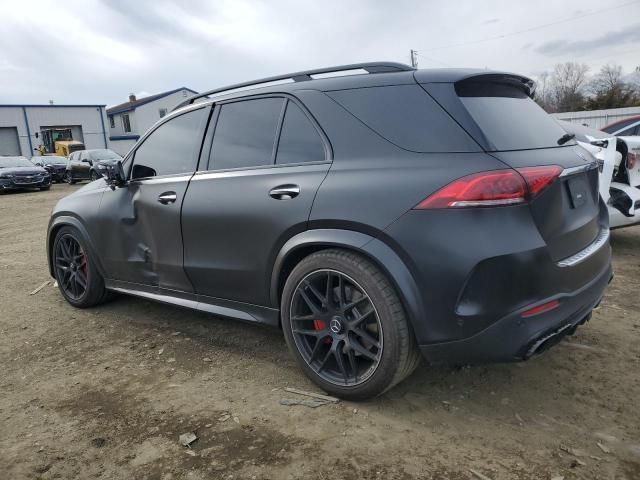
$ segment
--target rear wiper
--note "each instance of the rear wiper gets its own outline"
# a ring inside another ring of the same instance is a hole
[[[576,135],[575,134],[571,134],[567,133],[565,134],[557,140],[557,144],[560,145],[562,145],[571,140],[575,138]]]

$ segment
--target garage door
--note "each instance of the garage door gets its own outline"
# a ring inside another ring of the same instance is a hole
[[[21,154],[19,141],[18,136],[17,127],[0,127],[0,155],[19,155]]]

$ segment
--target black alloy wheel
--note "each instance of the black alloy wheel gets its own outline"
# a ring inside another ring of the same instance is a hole
[[[382,325],[378,314],[371,300],[362,287],[354,280],[343,273],[329,269],[322,269],[309,274],[298,283],[292,298],[290,310],[290,322],[294,340],[300,354],[313,371],[322,379],[335,385],[346,386],[354,386],[365,382],[376,370],[381,360],[383,349]]]
[[[87,261],[87,257],[80,243],[70,234],[65,234],[58,239],[55,248],[54,266],[56,270],[56,276],[58,280],[60,288],[68,298],[76,301],[80,301],[87,291],[89,280],[89,274]]]

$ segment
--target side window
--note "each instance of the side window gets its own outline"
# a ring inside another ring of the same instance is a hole
[[[206,108],[201,108],[173,118],[161,125],[148,136],[135,152],[133,158],[132,179],[191,172],[195,171],[197,166],[197,157],[199,153],[202,140],[202,123],[206,115],[210,110]]]
[[[322,139],[311,122],[298,105],[291,101],[288,101],[279,141],[276,159],[276,164],[284,164],[322,161],[326,159],[324,145]]]
[[[129,116],[128,114],[122,114],[122,116],[123,128],[124,132],[131,132],[131,128]]]
[[[640,125],[635,125],[617,133],[616,135],[619,136],[631,136],[638,135],[638,130],[640,129]]]
[[[273,151],[277,127],[282,109],[284,98],[261,98],[229,103],[221,105],[213,139],[208,169],[223,169],[271,165],[273,161]]]
[[[617,122],[607,127],[600,129],[603,131],[607,133],[613,134],[623,129],[629,125],[636,122],[638,120],[635,118],[631,118],[629,119],[625,119],[627,120]]]

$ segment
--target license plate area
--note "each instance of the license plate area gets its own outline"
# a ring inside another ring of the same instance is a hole
[[[566,180],[565,184],[569,194],[572,208],[576,209],[581,207],[586,204],[589,198],[589,185],[584,176],[580,175],[581,176],[574,176]]]

